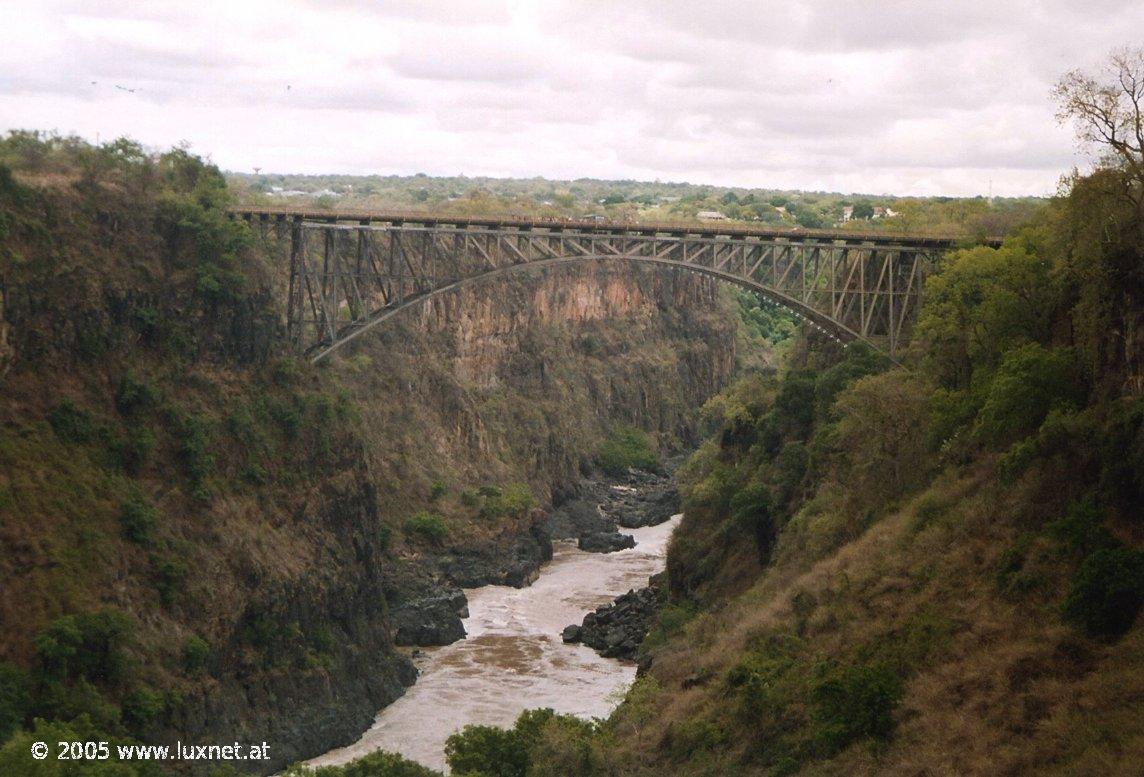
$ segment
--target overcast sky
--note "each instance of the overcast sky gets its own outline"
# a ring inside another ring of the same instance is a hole
[[[1050,194],[1063,171],[1085,162],[1068,129],[1057,126],[1048,90],[1064,70],[1097,65],[1112,48],[1144,40],[1144,2],[1103,0],[802,2],[583,0],[579,2],[247,1],[216,2],[0,0],[0,128],[41,128],[106,140],[124,134],[158,148],[184,141],[228,170],[298,172],[629,178],[742,186],[908,194],[987,194]]]

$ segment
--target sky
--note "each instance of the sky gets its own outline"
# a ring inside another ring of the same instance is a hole
[[[45,129],[106,141],[124,134],[157,149],[184,142],[225,169],[248,172],[448,175],[659,180],[730,186],[914,195],[1044,195],[1054,192],[1061,175],[1090,157],[1055,119],[1050,87],[1067,69],[1098,67],[1112,49],[1144,39],[1144,3],[1139,0],[849,0],[845,2],[714,0],[584,0],[563,2],[279,0],[230,0],[222,2],[0,0],[0,129]]]

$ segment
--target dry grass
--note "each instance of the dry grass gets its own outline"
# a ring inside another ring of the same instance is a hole
[[[656,715],[642,735],[643,741],[660,742],[675,725],[714,714],[729,702],[719,680],[742,658],[753,635],[799,628],[791,597],[807,592],[815,604],[802,621],[803,637],[817,654],[840,657],[859,645],[872,644],[913,618],[935,616],[949,625],[949,634],[908,679],[893,740],[878,754],[863,744],[854,745],[832,759],[807,764],[802,774],[871,774],[900,775],[1139,774],[1144,752],[1144,633],[1139,627],[1111,647],[1087,640],[1062,623],[1057,610],[1071,568],[1069,562],[1046,552],[1034,563],[1045,582],[1014,602],[1001,595],[995,576],[998,558],[1022,533],[1021,506],[1036,502],[1041,484],[1034,476],[1005,489],[994,484],[987,464],[963,473],[943,473],[926,492],[870,527],[860,537],[818,560],[808,561],[804,553],[813,542],[782,555],[749,590],[718,611],[700,616],[656,654],[652,673],[664,688]],[[625,764],[651,760],[662,773],[689,774],[691,766],[672,763],[664,753],[619,744]],[[722,755],[740,769],[741,743],[733,742]],[[916,511],[922,501],[941,506],[920,522]],[[737,730],[732,738],[749,739],[750,731]]]

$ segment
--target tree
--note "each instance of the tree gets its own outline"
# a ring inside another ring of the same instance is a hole
[[[1034,230],[1005,241],[1001,248],[979,247],[952,253],[945,258],[939,272],[926,281],[925,300],[916,332],[924,344],[931,370],[941,384],[951,388],[966,388],[976,370],[993,368],[1007,349],[1026,342],[1047,340],[1055,300],[1050,278],[1050,265],[1042,256],[1038,246],[1039,234]]]
[[[869,219],[873,217],[874,213],[874,207],[868,202],[859,202],[854,205],[852,214],[852,218],[857,219]]]
[[[1144,48],[1131,49],[1125,48],[1112,52],[1102,76],[1094,76],[1077,70],[1071,71],[1059,80],[1052,92],[1059,105],[1057,117],[1062,123],[1072,121],[1082,142],[1100,147],[1105,157],[1102,161],[1106,166],[1122,168],[1129,177],[1123,194],[1139,209],[1144,210],[1144,115],[1141,104],[1144,100]]]

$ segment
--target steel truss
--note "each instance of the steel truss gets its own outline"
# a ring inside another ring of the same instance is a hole
[[[908,340],[919,309],[924,278],[943,247],[899,241],[886,235],[841,238],[809,236],[648,234],[635,232],[408,223],[350,224],[280,219],[274,232],[280,239],[289,228],[290,272],[287,312],[287,334],[295,350],[317,361],[409,305],[473,282],[520,270],[596,260],[634,261],[684,269],[713,277],[756,291],[844,341],[865,340],[894,357]],[[270,237],[263,220],[262,235]]]

